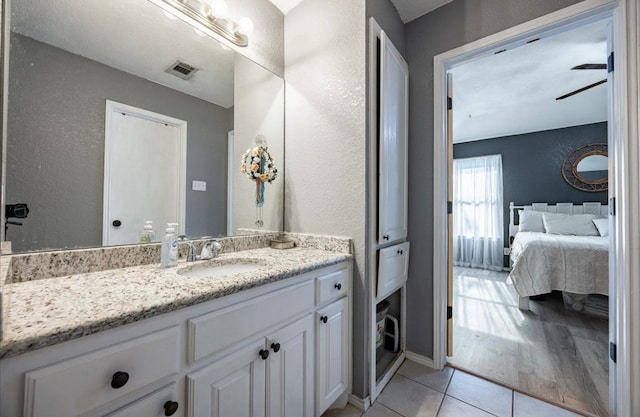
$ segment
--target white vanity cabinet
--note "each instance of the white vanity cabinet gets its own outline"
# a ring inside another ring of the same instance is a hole
[[[337,399],[348,394],[350,387],[350,339],[349,308],[352,261],[345,261],[336,264],[126,325],[5,359],[0,361],[1,417],[62,417],[75,416],[144,417],[167,416],[312,417],[320,415]]]

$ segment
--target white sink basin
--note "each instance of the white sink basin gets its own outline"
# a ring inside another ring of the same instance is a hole
[[[218,263],[213,263],[183,267],[176,272],[180,275],[191,277],[216,277],[256,271],[265,267],[266,265],[262,263],[238,260],[227,260],[226,262]]]

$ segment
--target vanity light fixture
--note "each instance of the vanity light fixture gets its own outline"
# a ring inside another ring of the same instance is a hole
[[[220,36],[238,46],[244,47],[248,45],[248,36],[253,32],[254,28],[253,22],[249,18],[243,17],[237,22],[231,19],[228,15],[228,6],[224,0],[150,0],[154,3],[158,5],[171,15],[178,17],[189,23],[201,32],[212,32],[216,35]]]

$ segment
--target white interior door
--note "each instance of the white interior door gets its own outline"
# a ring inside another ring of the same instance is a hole
[[[116,245],[137,243],[145,221],[152,220],[157,239],[163,235],[167,223],[172,222],[179,223],[178,233],[183,233],[185,214],[186,122],[166,116],[107,100],[105,135],[105,147],[103,221],[103,245]]]

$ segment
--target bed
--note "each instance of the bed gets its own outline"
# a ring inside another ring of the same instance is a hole
[[[553,205],[538,203],[527,206],[518,206],[510,203],[510,255],[511,265],[509,278],[519,295],[519,307],[524,310],[529,310],[529,297],[549,293],[554,290],[562,291],[566,303],[576,310],[582,310],[590,294],[608,295],[608,257],[607,206],[596,203],[586,203],[579,205],[564,203]]]

